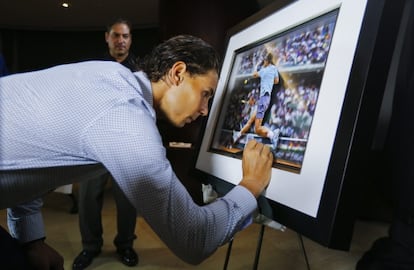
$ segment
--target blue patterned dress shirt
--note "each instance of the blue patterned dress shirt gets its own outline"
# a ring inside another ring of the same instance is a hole
[[[257,206],[255,197],[244,187],[237,186],[224,196],[209,205],[201,206],[194,203],[191,197],[174,173],[166,154],[156,123],[156,114],[153,108],[151,84],[144,72],[134,72],[115,62],[105,61],[89,61],[58,66],[43,70],[0,77],[0,208],[8,208],[9,226],[12,235],[24,242],[45,236],[40,209],[42,203],[35,198],[57,187],[80,180],[63,177],[52,177],[38,178],[34,181],[6,180],[1,173],[13,170],[47,168],[64,166],[76,170],[81,165],[100,164],[109,171],[136,209],[138,215],[144,218],[155,232],[178,257],[190,263],[198,263],[213,253],[218,247],[231,239],[237,231],[243,228],[245,222]],[[22,203],[29,198],[36,199],[29,203]]]

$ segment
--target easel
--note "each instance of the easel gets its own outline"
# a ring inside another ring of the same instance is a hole
[[[263,239],[265,228],[268,227],[285,232],[286,227],[271,219],[266,217],[266,216],[259,212],[254,219],[254,223],[261,224],[257,244],[254,262],[252,270],[258,270],[259,261],[261,250]],[[233,243],[234,239],[232,239],[228,244],[223,270],[227,270],[228,265],[230,258]],[[298,233],[299,243],[305,259],[307,270],[310,270],[310,266],[308,260],[305,248],[303,241],[302,235]],[[266,200],[263,196],[258,199],[259,210],[269,211],[270,209]]]
[[[286,228],[285,226],[267,217],[269,216],[273,216],[271,208],[268,201],[264,196],[260,196],[257,200],[258,204],[258,213],[254,217],[253,222],[261,225],[257,244],[255,258],[253,266],[253,270],[257,270],[259,262],[265,227],[269,227],[284,232]],[[218,196],[218,192],[214,190],[211,184],[202,184],[203,201],[207,204],[215,200]],[[228,244],[223,270],[227,270],[227,268],[230,258],[234,238]],[[298,233],[300,247],[303,253],[307,269],[310,270],[308,259],[303,241],[302,235]]]

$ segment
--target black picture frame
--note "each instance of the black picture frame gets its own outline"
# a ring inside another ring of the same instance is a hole
[[[358,185],[363,171],[371,168],[364,167],[364,159],[371,146],[378,114],[382,99],[403,8],[403,1],[397,3],[386,0],[336,0],[330,1],[316,0],[314,1],[296,1],[282,8],[275,3],[231,29],[228,34],[227,48],[216,94],[213,101],[210,114],[196,162],[196,170],[204,175],[207,182],[212,184],[219,193],[224,194],[241,180],[242,176],[240,153],[223,152],[214,144],[217,139],[217,131],[223,127],[222,122],[233,90],[229,85],[237,56],[250,49],[298,30],[324,16],[335,15],[335,24],[328,56],[324,67],[317,105],[308,138],[306,150],[300,170],[274,166],[270,185],[259,201],[260,210],[268,217],[329,248],[348,250],[351,242],[359,194]]]

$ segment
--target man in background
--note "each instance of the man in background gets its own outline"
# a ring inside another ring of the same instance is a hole
[[[130,51],[130,47],[132,43],[132,36],[130,31],[132,26],[129,21],[121,18],[122,19],[118,19],[108,26],[105,35],[105,40],[108,46],[108,50],[105,55],[104,60],[110,60],[118,62],[127,67],[132,71],[135,71],[137,68],[137,59],[135,55]]]
[[[103,234],[101,211],[102,210],[105,187],[112,178],[111,174],[107,173],[96,178],[84,181],[79,184],[79,223],[82,240],[83,249],[73,262],[73,270],[79,270],[84,269],[90,265],[95,257],[100,254],[103,243],[102,233]],[[115,181],[111,181],[111,185],[117,209],[117,225],[118,231],[114,241],[120,261],[127,266],[134,266],[138,264],[138,256],[133,248],[133,242],[136,237],[135,233],[136,221],[136,210],[127,199]],[[124,19],[118,19],[108,26],[105,35],[105,39],[108,46],[108,51],[104,59],[120,63],[132,71],[136,71],[136,57],[129,51],[132,42],[131,27],[130,23]]]

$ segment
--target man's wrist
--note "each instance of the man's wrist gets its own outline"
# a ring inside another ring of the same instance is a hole
[[[242,180],[239,184],[241,186],[242,186],[252,193],[255,198],[258,198],[261,193],[261,191],[257,188],[257,184],[253,183],[255,182],[253,181]]]

